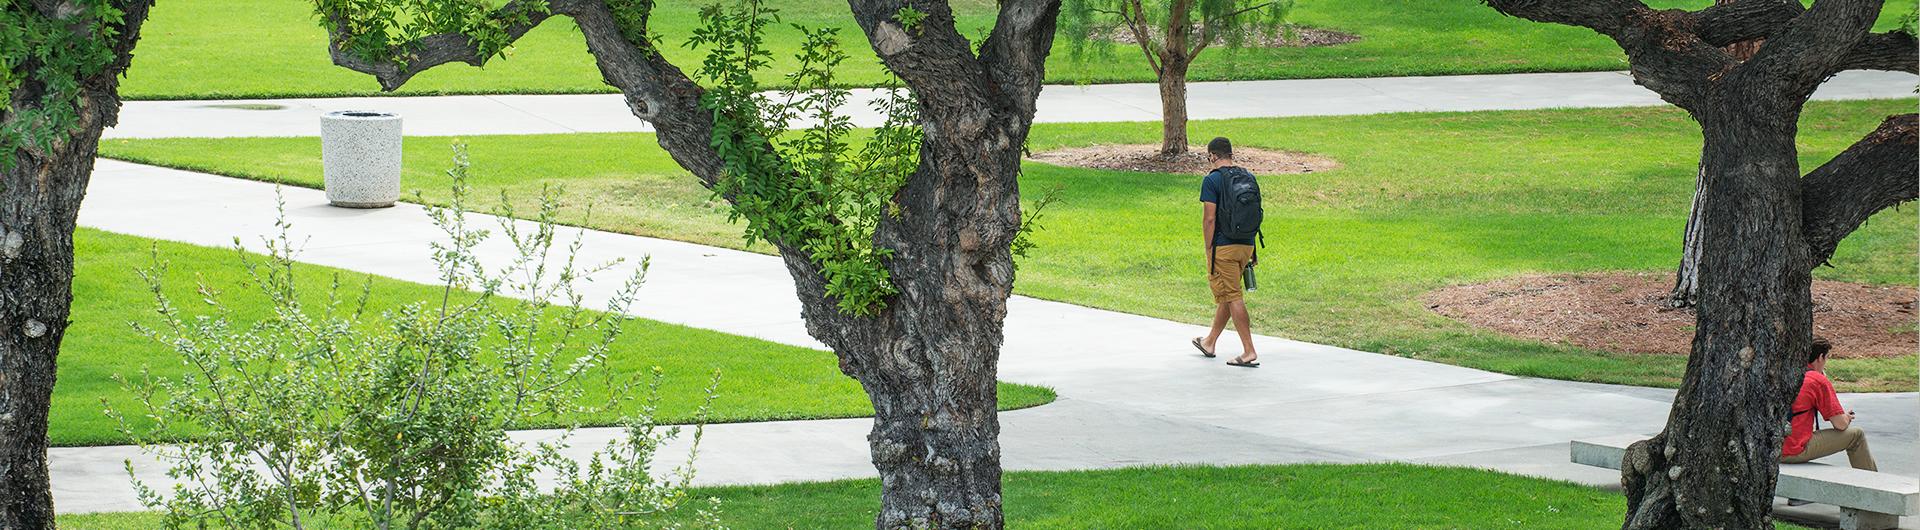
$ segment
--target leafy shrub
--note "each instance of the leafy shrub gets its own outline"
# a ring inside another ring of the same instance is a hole
[[[490,263],[475,252],[492,234],[469,224],[465,148],[456,145],[452,204],[427,210],[446,238],[432,246],[443,295],[371,315],[371,279],[356,292],[334,275],[323,297],[302,291],[294,262],[299,248],[282,213],[277,237],[263,238],[266,257],[237,252],[247,274],[243,287],[266,297],[267,315],[245,323],[217,286],[197,285],[203,312],[190,312],[168,294],[164,261],[142,273],[155,299],[158,325],[135,323],[136,328],[177,352],[188,373],[176,378],[145,376],[125,383],[136,392],[155,426],[135,432],[122,417],[122,431],[171,464],[166,491],[135,480],[142,503],[165,513],[167,527],[284,528],[555,528],[716,527],[714,501],[695,503],[686,492],[692,462],[661,478],[651,472],[658,448],[681,431],[653,424],[662,374],[657,368],[647,377],[613,373],[605,362],[645,275],[645,260],[606,303],[604,312],[589,311],[579,287],[620,262],[583,267],[577,263],[581,240],[558,246],[558,192],[546,192],[533,222],[514,222],[511,206],[501,205],[499,231],[516,252],[506,263]],[[579,463],[567,453],[572,428],[557,440],[526,443],[511,438],[509,428],[528,419],[572,417],[603,410],[638,410],[623,425],[623,434]],[[581,382],[596,377],[615,390],[604,403],[587,403]],[[205,433],[174,444],[182,432]],[[696,449],[702,428],[697,423],[691,435]]]

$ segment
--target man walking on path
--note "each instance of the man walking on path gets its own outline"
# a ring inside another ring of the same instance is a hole
[[[1214,357],[1218,339],[1231,318],[1242,344],[1243,354],[1229,361],[1229,365],[1252,368],[1259,366],[1251,332],[1249,316],[1243,297],[1243,274],[1257,262],[1254,244],[1262,217],[1260,196],[1257,182],[1251,173],[1235,164],[1230,141],[1222,136],[1209,142],[1208,153],[1216,168],[1203,179],[1200,196],[1203,206],[1203,238],[1208,266],[1209,285],[1217,306],[1209,335],[1191,342],[1206,357]]]

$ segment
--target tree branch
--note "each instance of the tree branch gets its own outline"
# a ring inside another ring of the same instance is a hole
[[[1150,30],[1145,19],[1142,5],[1140,0],[1131,0],[1123,5],[1121,12],[1123,21],[1134,35],[1136,43],[1142,50],[1150,67],[1158,74],[1164,73],[1163,68],[1158,56],[1154,50]],[[1128,4],[1132,9],[1132,15],[1126,15]]]
[[[1061,5],[1061,0],[1001,0],[995,27],[981,47],[979,61],[993,78],[996,90],[1006,96],[1002,101],[1010,101],[1017,105],[1025,120],[1030,121],[1035,112],[1034,105],[1044,79],[1045,64],[1055,38],[1057,20]]]
[[[1912,34],[1897,32],[1871,33],[1841,59],[1840,63],[1830,70],[1828,75],[1847,70],[1882,70],[1920,73],[1920,68],[1916,64],[1920,59],[1920,45]]]
[[[1190,61],[1198,57],[1202,53],[1218,35],[1213,30],[1217,23],[1226,20],[1231,19],[1243,14],[1272,6],[1274,2],[1266,2],[1222,15],[1208,18],[1202,21],[1200,35],[1198,41],[1188,53],[1186,58]]]
[[[1811,249],[1811,268],[1823,264],[1831,257],[1840,241],[1877,212],[1914,199],[1920,192],[1920,180],[1915,177],[1920,168],[1920,151],[1915,150],[1920,139],[1920,114],[1889,116],[1879,127],[1830,161],[1809,173],[1801,182],[1803,230]]]
[[[1484,0],[1488,6],[1506,15],[1541,22],[1585,27],[1619,40],[1622,32],[1630,26],[1629,15],[1638,10],[1647,10],[1647,6],[1638,0]]]
[[[725,161],[714,148],[714,115],[699,105],[706,90],[659,53],[659,44],[643,38],[639,43],[628,40],[627,34],[650,35],[649,27],[626,32],[603,0],[583,0],[555,10],[574,18],[605,81],[621,91],[634,115],[654,125],[656,142],[680,165],[712,190],[726,174]],[[803,315],[810,333],[838,352],[852,351],[843,347],[844,336],[865,330],[871,323],[838,312],[826,295],[825,277],[808,252],[789,242],[770,241],[783,258],[803,306]],[[763,146],[765,153],[775,152],[772,146]],[[731,202],[735,197],[723,197]]]
[[[1705,100],[1704,93],[1709,81],[1737,62],[1725,50],[1708,44],[1695,34],[1697,13],[1678,10],[1653,10],[1638,0],[1484,0],[1488,5],[1505,14],[1536,21],[1585,27],[1612,38],[1627,55],[1636,82],[1660,95],[1663,99],[1684,109],[1698,110]]]
[[[1883,0],[1819,0],[1803,14],[1794,18],[1763,43],[1752,59],[1740,64],[1726,79],[1733,86],[1743,86],[1758,89],[1778,89],[1777,93],[1755,95],[1797,106],[1832,73],[1843,58],[1862,42],[1880,10]]]
[[[346,13],[336,11],[324,14],[329,24],[330,43],[329,50],[334,64],[374,76],[385,91],[395,90],[419,73],[444,64],[459,62],[478,67],[484,65],[493,55],[492,51],[480,49],[480,44],[468,36],[457,33],[437,33],[393,46],[376,54],[352,49],[352,43],[357,37]],[[570,3],[564,0],[549,0],[547,9],[539,9],[537,0],[513,0],[489,13],[494,20],[510,21],[504,28],[509,43],[516,40]]]
[[[849,0],[854,17],[885,66],[902,80],[914,93],[928,121],[941,122],[941,117],[962,116],[985,116],[990,110],[987,69],[975,57],[969,41],[958,33],[951,8],[946,0]],[[897,14],[910,7],[924,15],[913,28],[908,28],[896,19]],[[1004,13],[1032,0],[1001,2]],[[1017,28],[995,28],[995,33],[1023,30]]]
[[[1689,23],[1701,40],[1711,46],[1722,47],[1745,41],[1769,37],[1806,10],[1796,1],[1766,0],[1743,0],[1724,4],[1718,4],[1691,14]]]
[[[706,91],[658,52],[659,45],[648,40],[631,42],[608,6],[601,0],[573,2],[563,10],[556,1],[555,10],[572,17],[578,26],[605,82],[621,91],[632,113],[655,126],[657,143],[679,164],[711,189],[724,174],[724,161],[713,148],[713,115],[700,107],[700,100]],[[639,28],[631,33],[649,36],[651,28]]]

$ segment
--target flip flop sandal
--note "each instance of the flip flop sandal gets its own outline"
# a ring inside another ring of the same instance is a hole
[[[1237,358],[1226,362],[1227,365],[1250,368],[1256,368],[1260,366],[1260,363],[1256,361],[1242,361]]]
[[[1215,353],[1205,349],[1199,338],[1195,338],[1190,342],[1194,347],[1199,350],[1204,357],[1211,358],[1217,357]]]

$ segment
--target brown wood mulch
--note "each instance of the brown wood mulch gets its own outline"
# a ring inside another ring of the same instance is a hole
[[[1213,168],[1204,146],[1192,146],[1186,154],[1166,157],[1159,153],[1160,145],[1137,145],[1106,145],[1066,148],[1032,154],[1028,160],[1060,166],[1143,172],[1189,174],[1204,174]],[[1306,153],[1235,147],[1235,163],[1258,175],[1267,174],[1297,174],[1328,170],[1339,167],[1339,163],[1327,157]]]
[[[1608,351],[1650,354],[1687,355],[1693,338],[1694,314],[1691,309],[1670,309],[1664,304],[1672,286],[1672,275],[1639,273],[1604,273],[1569,275],[1532,275],[1442,289],[1426,294],[1422,300],[1430,310],[1473,325],[1518,337]],[[1905,286],[1876,286],[1816,280],[1813,287],[1815,333],[1831,340],[1837,357],[1881,357],[1916,353],[1916,289]]]

